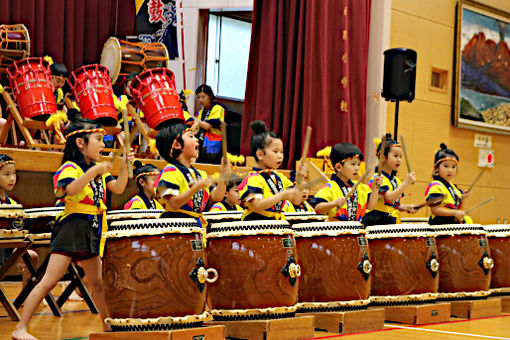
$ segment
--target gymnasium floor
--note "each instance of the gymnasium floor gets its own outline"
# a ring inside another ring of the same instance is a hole
[[[510,339],[510,313],[505,313],[501,316],[469,320],[452,317],[450,322],[418,327],[402,324],[386,324],[384,329],[379,331],[341,335],[325,332],[315,332],[315,339],[354,339],[405,339],[443,339],[447,340],[460,339]],[[88,334],[101,331],[99,316],[89,312],[85,303],[67,301],[63,307],[64,317],[60,318],[53,316],[48,308],[41,306],[34,317],[30,327],[31,333],[42,340],[56,340],[67,339],[71,340],[88,339]],[[0,339],[10,339],[10,334],[15,326],[15,322],[11,321],[3,307],[0,307]],[[20,290],[20,283],[1,282],[2,287],[11,299],[14,299]],[[57,286],[54,291],[54,295],[59,296],[62,287]]]

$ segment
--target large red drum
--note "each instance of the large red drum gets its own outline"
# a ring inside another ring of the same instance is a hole
[[[113,92],[108,69],[104,66],[96,64],[92,64],[83,66],[73,71],[69,77],[68,82],[79,106],[82,116],[87,119],[94,120],[106,126],[116,126],[118,122],[116,109],[113,100]]]
[[[27,28],[22,24],[7,25],[3,24],[0,27],[0,72],[5,73],[10,66],[15,62],[30,56],[30,37]]]
[[[143,111],[145,119],[149,127],[158,130],[161,124],[168,120],[175,119],[179,119],[184,121],[184,116],[175,85],[175,81],[174,74],[169,70],[165,68],[154,68],[146,71],[138,75],[131,83],[130,88],[137,102],[139,108]]]
[[[368,305],[370,294],[370,274],[372,266],[369,260],[369,252],[364,230],[359,222],[317,222],[297,224],[293,225],[296,241],[296,246],[301,265],[302,273],[299,286],[299,311],[322,311],[346,309]]]
[[[384,225],[367,227],[367,235],[373,267],[372,276],[372,301],[377,304],[422,302],[427,301],[434,301],[438,295],[439,281],[438,268],[439,270],[438,250],[435,243],[434,234],[428,224],[399,224],[397,225]]]
[[[494,267],[492,268],[491,281],[491,293],[493,294],[510,293],[510,225],[496,224],[498,225],[490,225],[484,226],[484,230],[486,231],[489,244],[491,257],[494,262]]]
[[[490,256],[490,251],[485,231],[481,225],[456,224],[454,225],[437,225],[431,226],[435,233],[439,260],[441,264],[439,272],[440,279],[439,286],[440,298],[453,299],[471,297],[481,297],[490,295],[491,271],[494,263]]]
[[[51,233],[55,220],[58,215],[64,211],[65,207],[43,207],[39,208],[25,209],[24,229],[29,231],[32,234],[36,234]]]
[[[113,222],[106,233],[106,245],[103,264],[106,304],[110,318],[105,320],[116,331],[151,330],[161,330],[179,327],[196,326],[209,317],[204,310],[206,295],[206,282],[214,281],[217,277],[217,272],[213,269],[206,269],[206,260],[203,245],[203,231],[195,219],[143,219]]]
[[[210,232],[206,234],[207,242],[207,256],[209,265],[218,270],[219,279],[208,287],[207,303],[214,318],[218,320],[264,318],[272,318],[292,316],[297,309],[300,269],[292,230],[286,221],[263,220],[211,224]]]
[[[52,81],[52,77],[48,62],[42,58],[27,58],[16,62],[10,66],[7,72],[13,92],[23,117],[38,120],[46,120],[49,116],[57,111],[57,106],[53,91],[54,87]]]
[[[13,229],[20,230],[24,228],[23,220],[26,216],[22,207],[20,204],[2,204],[0,207],[0,229]]]

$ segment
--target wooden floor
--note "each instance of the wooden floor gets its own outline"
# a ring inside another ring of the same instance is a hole
[[[340,335],[326,332],[315,332],[315,339],[326,339],[331,340],[344,338],[351,339],[414,339],[432,339],[436,340],[471,339],[510,339],[510,314],[506,313],[501,316],[471,320],[452,318],[450,322],[417,327],[401,324],[393,324],[387,323],[384,330],[357,334]],[[101,331],[99,316],[89,312],[85,303],[67,301],[63,308],[64,317],[60,318],[52,315],[48,308],[41,305],[30,326],[30,332],[42,340],[79,339],[87,339],[90,333]],[[14,328],[16,323],[11,321],[4,309],[0,305],[0,339],[10,339],[9,335]],[[20,283],[1,282],[0,283],[11,299],[14,299],[20,290]],[[53,293],[57,296],[61,293],[61,287],[56,287]]]

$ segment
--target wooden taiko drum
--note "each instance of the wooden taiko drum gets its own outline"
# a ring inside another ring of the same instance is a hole
[[[63,207],[45,207],[39,208],[25,209],[24,229],[29,231],[32,235],[33,234],[51,233],[57,215],[63,212],[65,208]]]
[[[207,241],[207,256],[209,265],[218,270],[219,279],[208,287],[207,303],[214,318],[220,320],[236,320],[263,318],[275,318],[292,316],[297,309],[300,270],[293,232],[289,224],[285,221],[263,220],[265,221],[248,221],[213,224],[206,235]]]
[[[103,269],[106,303],[110,318],[104,320],[117,331],[158,330],[196,326],[208,318],[208,313],[204,311],[206,292],[206,282],[213,282],[217,277],[217,272],[213,269],[206,269],[206,260],[203,245],[203,232],[195,219],[142,219],[113,222],[106,233],[106,244],[103,262]]]
[[[439,282],[438,270],[440,266],[438,258],[438,252],[432,230],[428,224],[398,224],[396,225],[383,225],[367,227],[367,235],[373,267],[372,274],[371,300],[376,304],[406,304],[415,302],[434,301],[437,297]]]
[[[233,210],[229,211],[214,211],[204,212],[203,215],[207,222],[208,222],[207,229],[209,232],[211,224],[218,223],[223,223],[228,222],[241,221],[242,216],[244,212],[241,210]]]
[[[127,75],[132,72],[140,73],[148,69],[165,67],[168,68],[169,64],[168,50],[164,44],[160,42],[147,43],[139,42],[131,42],[119,39],[115,37],[110,37],[106,42],[103,47],[101,54],[100,64],[108,68],[111,76],[112,84],[118,83],[121,85],[125,82]]]
[[[367,305],[369,301],[372,266],[369,259],[370,254],[362,225],[358,222],[316,222],[297,224],[293,225],[296,241],[296,246],[301,266],[302,273],[299,285],[299,303],[298,307],[300,311],[328,311],[355,308]]]
[[[27,28],[22,24],[16,24],[10,25],[2,24],[0,27],[0,72],[5,73],[8,68],[15,62],[30,56],[30,37]]]
[[[21,230],[24,228],[24,224],[23,219],[25,218],[25,214],[21,204],[2,204],[0,207],[0,229],[12,229]]]
[[[484,226],[484,229],[487,233],[488,242],[489,244],[491,257],[494,262],[494,267],[492,268],[491,279],[491,294],[510,294],[510,225],[495,224],[497,225],[490,225]]]
[[[445,299],[452,299],[478,297],[488,296],[491,280],[491,270],[494,264],[490,256],[491,254],[487,241],[486,232],[481,225],[456,224],[454,225],[439,225],[431,226],[435,233],[439,260],[441,264],[439,272],[440,277],[439,286],[440,298]]]

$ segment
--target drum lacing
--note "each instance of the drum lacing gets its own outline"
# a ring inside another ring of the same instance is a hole
[[[149,331],[168,330],[199,327],[202,326],[202,322],[197,322],[193,323],[189,323],[167,324],[163,324],[141,325],[111,325],[112,331]]]
[[[107,211],[107,215],[113,216],[111,215],[125,215],[134,214],[138,215],[147,214],[162,213],[165,211],[162,209],[135,209],[137,210],[133,210],[129,211],[125,210]]]
[[[300,226],[298,227],[294,226],[293,229],[300,232],[303,231],[324,231],[333,230],[337,231],[346,230],[356,230],[363,229],[361,226],[357,225],[340,225],[336,226],[328,225],[324,225],[315,224],[317,225],[305,226]]]
[[[169,227],[176,228],[185,227],[189,228],[198,227],[198,223],[194,223],[179,221],[165,222],[157,221],[150,222],[135,224],[123,224],[121,223],[113,225],[113,224],[109,227],[109,231],[137,230],[142,229],[167,228],[171,228]]]
[[[430,229],[434,232],[440,232],[459,231],[485,231],[482,226],[472,226],[460,225],[457,227],[446,227],[434,226],[434,227]]]
[[[264,224],[258,225],[259,224],[249,225],[231,226],[223,227],[225,226],[219,227],[214,228],[214,224],[212,224],[210,230],[211,234],[213,232],[238,231],[249,230],[275,230],[290,229],[292,228],[288,225],[262,225]]]
[[[431,228],[392,228],[390,229],[386,229],[368,230],[368,234],[370,235],[375,234],[382,234],[380,233],[389,234],[412,233],[425,233],[429,232],[430,233],[435,231]]]

